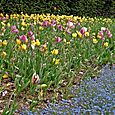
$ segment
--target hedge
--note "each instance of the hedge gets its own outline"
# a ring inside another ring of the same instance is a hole
[[[65,0],[67,1],[61,0],[1,0],[0,5],[0,12],[4,13],[5,14],[19,13],[23,12],[29,14],[35,13],[37,14],[48,13],[58,15],[56,14],[60,15],[64,14],[65,15],[69,15],[86,16],[94,17],[96,16],[113,17],[115,16],[115,1],[113,0]]]

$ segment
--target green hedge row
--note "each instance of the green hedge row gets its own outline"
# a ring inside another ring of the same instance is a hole
[[[114,17],[115,15],[115,1],[113,0],[65,0],[67,1],[61,0],[1,0],[0,5],[0,12],[11,14],[12,13],[22,13],[20,12],[29,13],[27,14],[35,13],[39,14],[44,13],[56,14],[63,15],[61,14],[70,15],[87,16],[93,17],[95,16]]]

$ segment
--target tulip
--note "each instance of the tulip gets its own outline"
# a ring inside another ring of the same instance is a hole
[[[32,84],[39,84],[40,80],[39,75],[35,73],[32,75],[31,83],[32,81]]]
[[[22,50],[24,50],[25,51],[27,47],[26,44],[22,44],[24,45],[21,45]]]
[[[33,33],[32,31],[28,31],[27,35],[28,33],[28,37],[29,35],[30,37],[34,34]]]
[[[21,43],[20,39],[16,39],[16,44],[18,45],[22,44]]]
[[[3,46],[6,46],[7,45],[7,41],[5,40],[2,42]]]
[[[93,39],[93,43],[96,44],[98,42],[97,39]]]
[[[8,76],[9,75],[5,74],[2,76],[4,79],[8,78]]]
[[[27,41],[27,37],[25,35],[21,35],[20,37],[19,35],[19,39],[23,42],[26,42]]]
[[[7,53],[3,51],[1,54],[4,58],[7,54]]]
[[[77,33],[72,33],[72,37],[75,38],[77,37]]]
[[[50,52],[54,55],[57,55],[58,53],[58,49],[54,49],[53,51]]]
[[[36,40],[36,46],[39,46],[40,44],[40,42],[37,38]]]
[[[57,37],[56,40],[57,43],[61,42],[63,40],[59,37]]]
[[[87,30],[87,28],[86,27],[82,27],[80,30],[80,32],[83,36]]]
[[[62,25],[59,25],[57,26],[60,31],[64,30],[62,29]]]
[[[42,25],[43,26],[48,26],[49,24],[49,22],[47,20],[43,22]]]
[[[112,34],[108,34],[109,38],[112,38]]]
[[[33,34],[31,37],[31,40],[35,40],[35,36]]]
[[[108,47],[108,42],[105,42],[104,45],[106,47]]]
[[[68,19],[67,25],[70,29],[71,28],[74,26],[73,22],[72,22],[69,20]]]
[[[2,45],[2,40],[0,40],[0,48]]]

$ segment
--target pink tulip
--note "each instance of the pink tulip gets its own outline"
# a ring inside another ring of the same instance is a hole
[[[104,36],[100,39],[102,39],[103,42],[105,40]]]
[[[103,31],[100,31],[99,34],[101,37],[104,37],[104,35]]]
[[[69,29],[66,29],[66,31],[68,34],[72,34],[71,33]]]
[[[56,40],[57,43],[61,42],[63,40],[59,37],[57,37]]]
[[[87,28],[86,27],[82,27],[80,30],[80,32],[83,36],[87,30]]]
[[[43,26],[48,26],[49,24],[49,22],[47,20],[43,22],[42,25]]]
[[[52,20],[50,25],[53,26],[57,25],[56,24],[56,20]]]
[[[69,20],[68,19],[67,26],[72,29],[75,28],[74,24],[72,23],[74,22],[72,22]]]
[[[78,26],[80,26],[80,22],[79,21]]]
[[[67,26],[71,28],[73,26],[73,22],[72,22],[69,20],[68,19]]]
[[[19,32],[19,30],[15,27],[17,26],[12,26],[11,28],[11,32],[14,33],[18,34]]]
[[[31,40],[35,40],[35,38],[34,33],[31,37]]]
[[[5,17],[3,17],[2,20],[7,20],[7,18]]]
[[[112,34],[108,34],[109,38],[112,38]]]
[[[59,25],[57,26],[60,31],[64,30],[62,29],[62,25]]]
[[[13,30],[12,33],[14,33],[18,34],[19,32],[19,30],[17,29]]]
[[[29,41],[27,45],[29,48],[31,44],[30,43]]]
[[[30,37],[34,34],[33,33],[32,31],[28,31],[27,35],[28,33],[28,37],[29,35]]]
[[[27,38],[25,35],[23,35],[19,36],[19,37],[22,42],[26,42]]]
[[[107,29],[106,34],[110,35],[108,34],[110,34],[112,33],[108,30]]]
[[[11,29],[11,31],[17,29],[16,26],[12,26]]]

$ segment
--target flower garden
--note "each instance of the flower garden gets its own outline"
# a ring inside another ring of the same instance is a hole
[[[85,17],[81,17],[70,15],[71,16],[64,15],[42,14],[33,14],[29,15],[22,12],[21,14],[15,14],[7,15],[0,14],[0,113],[2,113],[10,115],[15,114],[15,110],[21,110],[23,106],[26,106],[33,111],[37,108],[42,108],[47,106],[48,101],[54,101],[63,99],[70,99],[72,96],[68,88],[72,87],[74,84],[78,84],[84,79],[96,78],[99,73],[102,66],[106,64],[110,64],[110,65],[115,63],[114,57],[115,33],[115,19],[105,18],[101,18],[93,17],[95,18]]]

